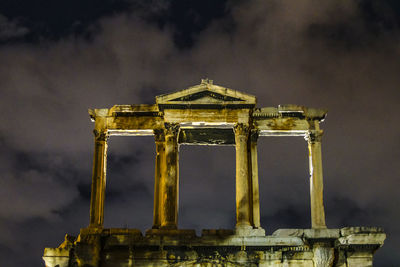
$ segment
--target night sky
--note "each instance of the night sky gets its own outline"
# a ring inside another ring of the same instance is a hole
[[[45,247],[57,247],[63,240],[66,233],[77,236],[79,229],[88,226],[93,144],[92,124],[87,113],[87,108],[108,108],[116,104],[131,104],[154,103],[156,95],[177,91],[199,83],[202,78],[210,78],[217,84],[258,96],[258,107],[292,104],[329,109],[328,116],[321,125],[325,132],[322,143],[327,227],[336,228],[348,226],[383,226],[388,235],[385,245],[376,253],[375,266],[399,266],[400,229],[399,225],[400,151],[399,101],[400,95],[400,2],[396,0],[265,0],[261,1],[183,0],[36,0],[1,0],[0,8],[0,265],[5,267],[44,266],[41,258]],[[199,230],[205,228],[233,228],[235,221],[235,147],[180,146],[180,194],[179,227]],[[308,160],[307,144],[302,137],[264,137],[259,139],[259,166],[262,225],[270,235],[278,228],[310,228]],[[109,141],[108,174],[105,210],[105,227],[151,228],[152,220],[155,145],[152,137],[112,137]]]

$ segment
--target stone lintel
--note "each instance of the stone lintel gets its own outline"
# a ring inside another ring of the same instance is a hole
[[[109,131],[111,135],[139,135],[134,131],[137,131],[140,135],[140,131],[144,131],[149,130],[149,135],[153,135],[152,134],[153,129],[162,128],[164,125],[164,121],[162,117],[146,116],[137,117],[129,116],[115,116],[107,118],[106,122],[106,126]]]
[[[159,112],[158,105],[152,104],[137,104],[135,105],[115,105],[111,108],[109,110],[108,115],[111,116],[116,116],[120,115],[122,116],[131,115],[136,116],[134,115],[139,115],[145,113],[151,113],[156,114]],[[125,113],[126,115],[123,114]]]
[[[327,113],[327,109],[322,109],[310,108],[302,106],[296,105],[280,105],[277,107],[270,107],[256,108],[253,113],[253,118],[257,119],[266,118],[283,118],[287,117],[303,119],[312,120],[323,121]]]
[[[224,129],[208,128],[204,128],[182,129],[182,127],[177,141],[181,144],[204,145],[235,145],[235,139],[234,134],[232,129]]]

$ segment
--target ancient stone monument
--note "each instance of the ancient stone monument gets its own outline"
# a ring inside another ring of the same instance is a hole
[[[90,117],[95,123],[94,132],[95,142],[89,227],[81,229],[77,238],[66,235],[65,241],[57,248],[45,248],[43,259],[47,267],[170,266],[292,266],[315,267],[329,266],[346,267],[372,266],[374,252],[383,245],[386,235],[380,227],[348,227],[340,229],[330,229],[326,228],[323,199],[323,179],[321,155],[321,137],[323,132],[319,125],[326,115],[325,110],[292,105],[283,105],[276,107],[256,108],[256,97],[241,92],[215,85],[211,80],[205,79],[200,84],[175,93],[157,96],[155,105],[116,105],[109,109],[99,109],[89,110]],[[197,236],[194,230],[178,229],[179,161],[179,146],[186,144],[209,145],[235,145],[236,151],[236,182],[236,229],[203,230],[201,236]],[[308,146],[310,173],[311,229],[280,229],[267,236],[260,224],[260,215],[257,156],[257,139],[266,136],[304,136]],[[155,137],[155,155],[154,212],[152,228],[143,233],[136,229],[104,229],[103,225],[106,182],[107,138],[117,135],[141,136],[150,135]]]

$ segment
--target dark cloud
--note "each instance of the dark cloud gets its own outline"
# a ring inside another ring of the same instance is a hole
[[[6,17],[4,15],[0,14],[0,41],[18,38],[20,38],[24,36],[29,33],[29,29],[20,25],[21,23],[17,20],[19,19],[10,20]]]
[[[59,1],[55,2],[50,0],[43,0],[39,2],[35,2],[22,0],[14,1],[2,1],[0,4],[0,9],[2,13],[13,21],[18,20],[21,27],[29,29],[29,33],[25,34],[24,37],[17,40],[10,40],[13,41],[35,43],[40,43],[45,39],[54,41],[62,39],[67,35],[74,35],[89,39],[92,35],[92,31],[96,30],[93,24],[99,19],[105,16],[109,16],[114,14],[128,11],[130,6],[129,2],[124,0],[108,0],[98,1],[88,0],[80,1],[76,0],[64,1]]]
[[[399,8],[394,1],[279,1],[228,1],[206,2],[200,6],[171,1],[114,1],[120,6],[93,12],[85,21],[71,7],[67,20],[49,29],[54,35],[42,30],[51,24],[52,17],[37,18],[8,5],[0,19],[0,35],[7,39],[0,47],[0,120],[0,169],[2,173],[0,192],[0,261],[8,266],[40,266],[44,246],[58,246],[65,233],[75,234],[88,223],[92,151],[92,125],[87,114],[87,108],[110,107],[115,104],[153,103],[155,95],[176,91],[198,83],[204,76],[213,79],[215,83],[256,95],[260,107],[289,103],[328,108],[330,113],[322,126],[325,130],[323,145],[326,214],[328,226],[373,225],[385,227],[389,235],[386,244],[377,254],[376,265],[396,265],[395,251],[400,243],[400,233],[396,226],[400,216],[396,205],[398,201],[400,144],[397,117],[400,77]],[[180,227],[196,229],[234,227],[234,147],[187,147],[181,147]],[[259,157],[262,223],[269,234],[280,227],[309,227],[307,151],[305,141],[300,138],[261,138],[259,142]],[[152,138],[110,138],[110,146],[106,209],[106,224],[110,226],[129,226],[144,230],[151,227],[154,165],[154,144]],[[75,22],[82,24],[82,32],[72,30]],[[24,38],[31,33],[35,42]],[[50,12],[51,6],[40,14]],[[90,4],[81,10],[90,10]]]

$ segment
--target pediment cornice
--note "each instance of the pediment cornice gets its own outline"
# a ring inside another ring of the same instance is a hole
[[[240,107],[254,107],[256,103],[256,97],[239,91],[216,85],[214,85],[212,81],[204,78],[200,84],[177,92],[161,95],[156,97],[156,103],[161,107],[167,108],[180,107],[185,107],[189,106],[194,107],[202,107],[204,108],[208,106],[213,107],[221,106],[234,108],[235,106]]]

